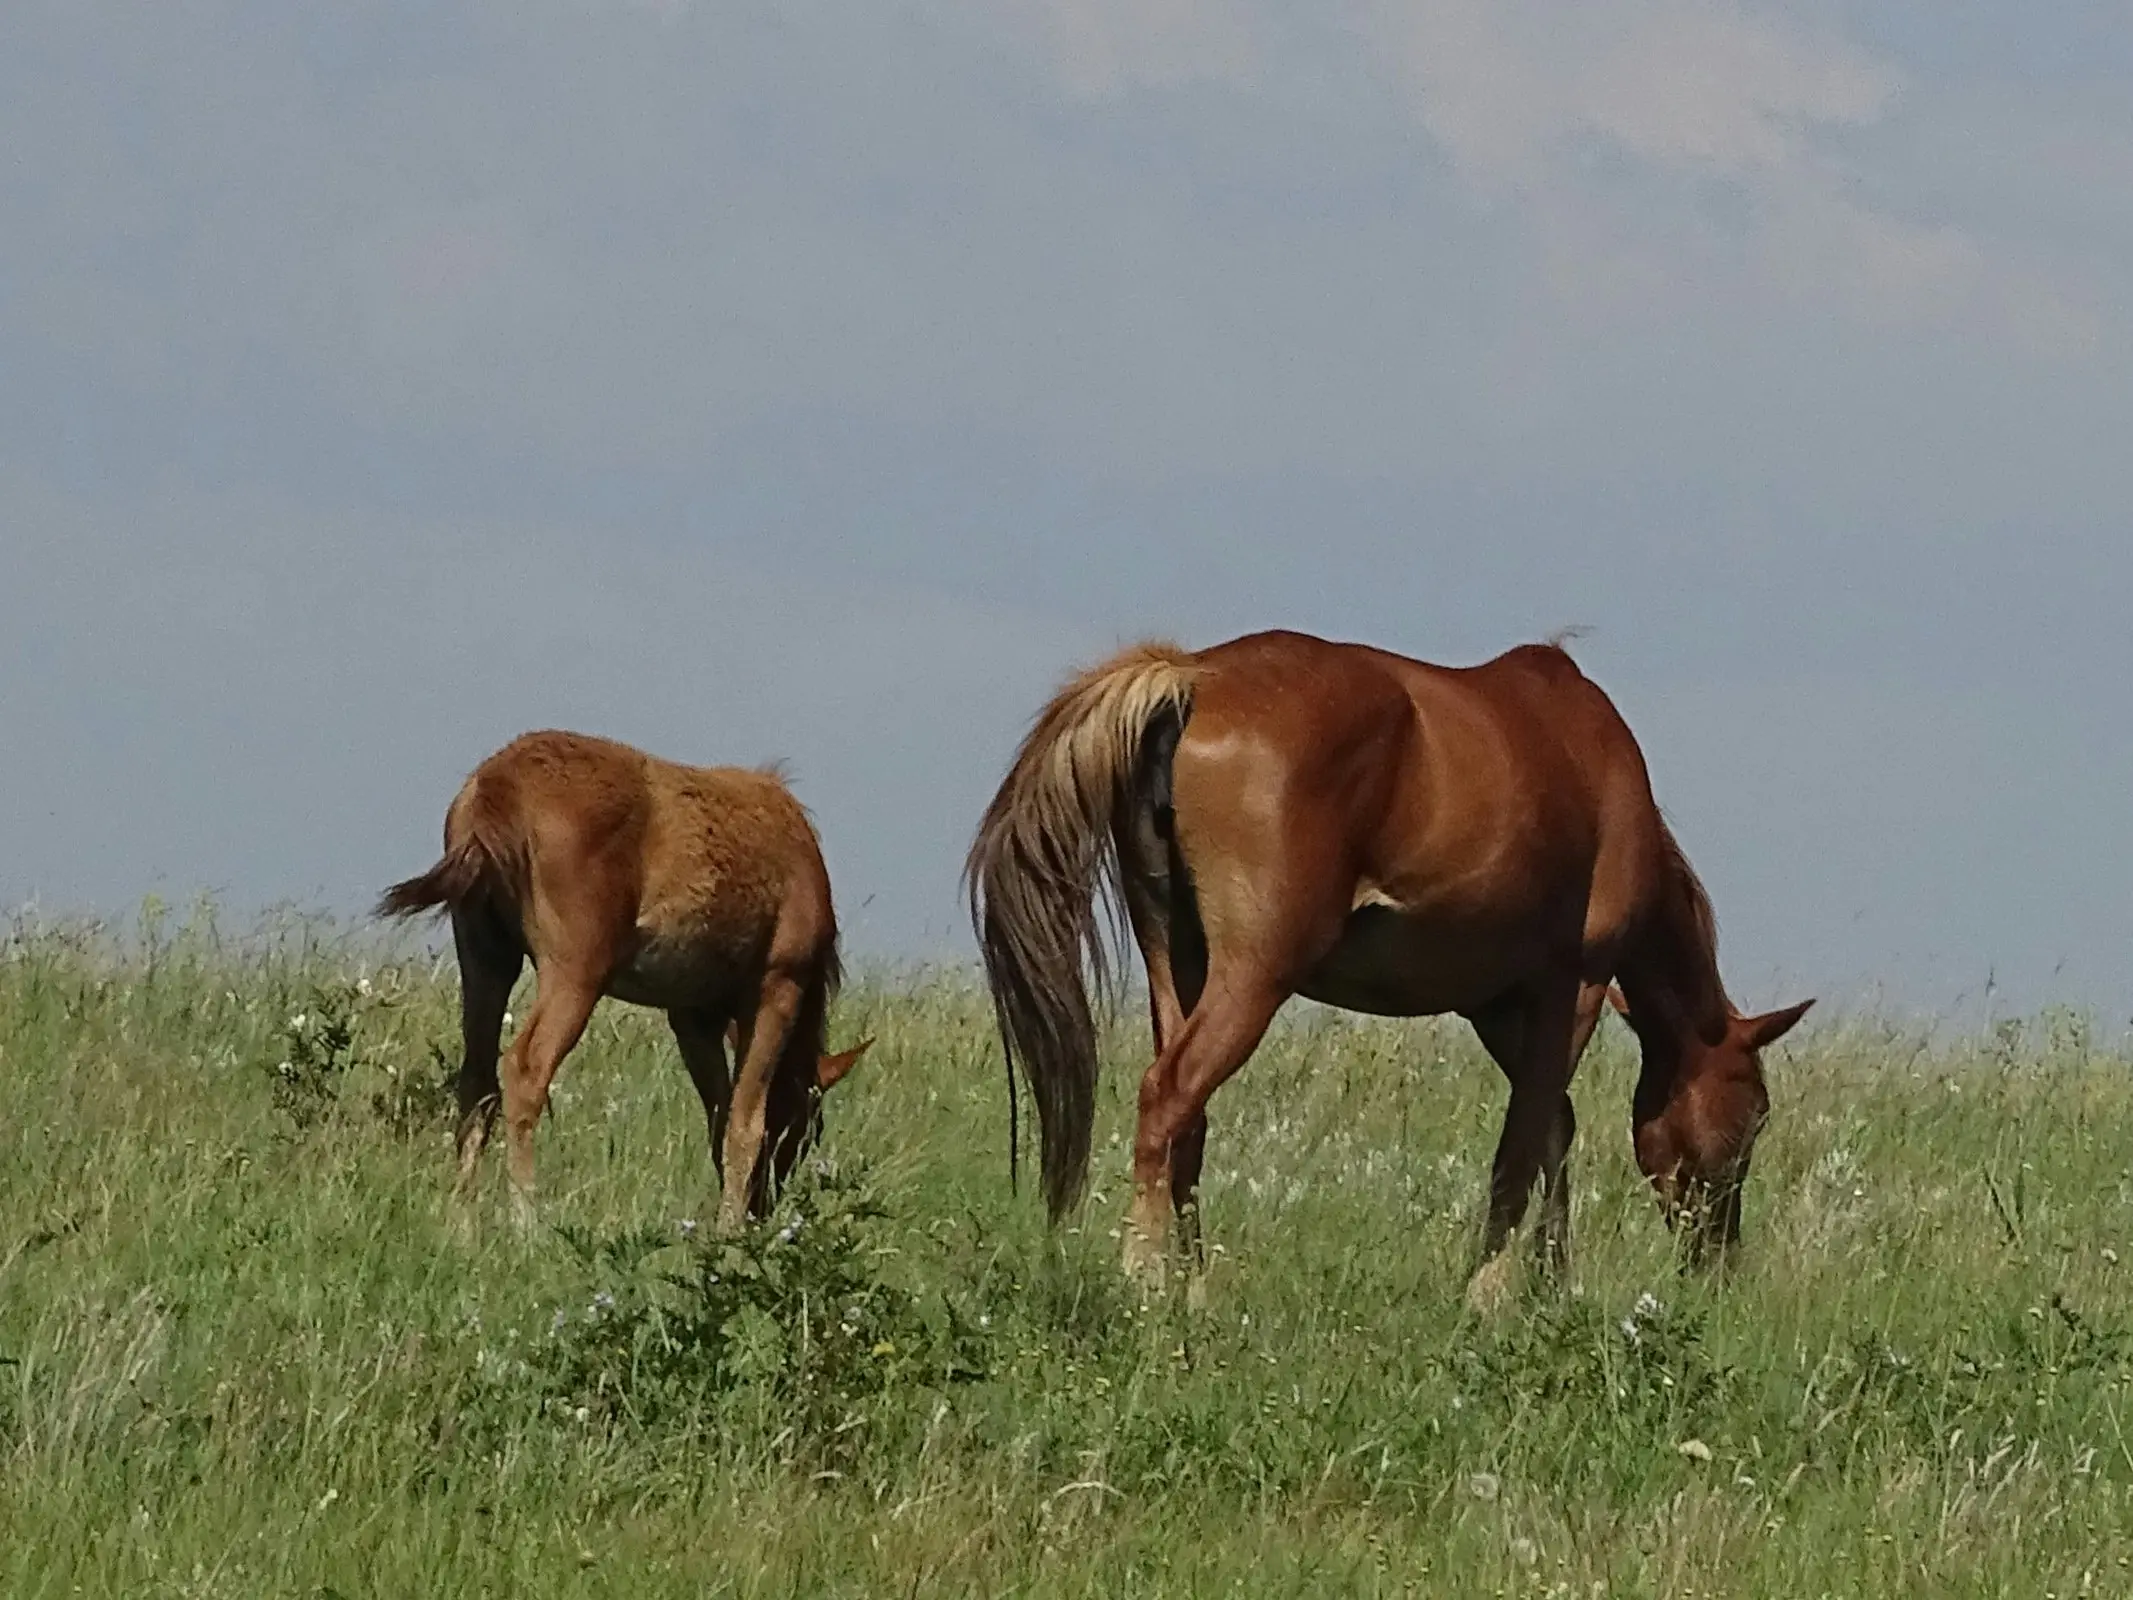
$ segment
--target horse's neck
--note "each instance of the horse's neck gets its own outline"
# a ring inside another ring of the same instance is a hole
[[[1715,931],[1709,903],[1677,846],[1669,851],[1665,881],[1646,921],[1623,954],[1619,979],[1643,1046],[1646,1068],[1638,1099],[1667,1098],[1675,1091],[1682,1064],[1693,1057],[1692,1043],[1715,1045],[1724,1034],[1731,1008],[1717,969]]]

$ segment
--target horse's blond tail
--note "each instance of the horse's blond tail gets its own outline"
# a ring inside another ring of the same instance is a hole
[[[964,869],[972,916],[1008,1060],[1011,1092],[1018,1060],[1038,1108],[1045,1198],[1055,1221],[1079,1199],[1087,1174],[1098,1067],[1096,1029],[1088,995],[1091,976],[1100,997],[1110,989],[1114,963],[1097,902],[1108,893],[1115,911],[1120,891],[1114,829],[1135,804],[1152,732],[1169,720],[1176,731],[1190,711],[1195,673],[1191,657],[1172,645],[1151,642],[1131,649],[1069,682],[1040,713],[981,823]]]

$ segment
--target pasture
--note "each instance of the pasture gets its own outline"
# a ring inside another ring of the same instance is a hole
[[[1294,1006],[1216,1105],[1203,1194],[1213,1261],[1205,1310],[1132,1299],[1118,1270],[1125,1134],[1147,1043],[1137,1009],[1108,1033],[1092,1199],[1056,1239],[1033,1192],[1008,1193],[1005,1091],[990,1006],[971,974],[863,974],[846,988],[830,1036],[878,1043],[827,1107],[828,1138],[768,1223],[732,1243],[711,1237],[716,1190],[699,1106],[659,1016],[608,1002],[562,1073],[540,1141],[540,1227],[513,1229],[496,1160],[471,1211],[453,1205],[446,1060],[457,1061],[456,981],[449,963],[302,922],[228,941],[201,918],[184,930],[18,932],[0,959],[0,1584],[8,1596],[800,1595],[2063,1596],[2133,1593],[2133,1063],[2075,1016],[2042,1017],[1940,1042],[1866,1019],[1817,1019],[1769,1058],[1773,1112],[1747,1196],[1744,1259],[1729,1283],[1685,1278],[1626,1145],[1633,1044],[1610,1019],[1579,1075],[1572,1286],[1480,1323],[1462,1305],[1504,1089],[1463,1023],[1378,1024]]]

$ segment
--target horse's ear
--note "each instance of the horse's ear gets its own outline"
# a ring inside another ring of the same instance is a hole
[[[1737,1026],[1747,1049],[1758,1051],[1768,1047],[1791,1030],[1815,1003],[1812,998],[1794,1006],[1753,1017],[1741,1019]]]
[[[818,1061],[817,1081],[819,1089],[826,1092],[842,1080],[870,1047],[873,1041],[868,1039],[849,1050],[835,1054],[823,1054]]]
[[[1606,991],[1606,1000],[1610,1007],[1627,1022],[1630,1015],[1629,1005],[1625,995],[1618,985],[1610,984]]]

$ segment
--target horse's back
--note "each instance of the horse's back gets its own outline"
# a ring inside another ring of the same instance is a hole
[[[1636,744],[1610,701],[1559,648],[1529,645],[1472,668],[1447,668],[1367,647],[1278,633],[1248,636],[1200,654],[1194,704],[1173,763],[1176,830],[1212,936],[1276,937],[1260,925],[1271,915],[1341,924],[1304,991],[1360,1010],[1454,1010],[1583,940],[1616,938],[1641,889],[1649,794]],[[1317,935],[1302,931],[1297,949],[1314,948]]]
[[[617,741],[558,730],[541,730],[519,736],[485,760],[468,779],[455,810],[463,807],[489,827],[514,833],[527,849],[551,854],[573,842],[617,841],[643,818],[647,790],[645,771],[649,756]]]
[[[693,767],[654,761],[650,775],[650,825],[644,875],[646,919],[734,919],[767,925],[795,902],[827,901],[828,883],[816,835],[803,807],[776,772],[750,769]]]
[[[776,771],[686,765],[654,759],[648,763],[648,825],[632,954],[621,983],[655,991],[704,990],[745,984],[769,966],[811,968],[833,964],[836,929],[826,869],[807,813]]]
[[[1282,879],[1353,867],[1358,842],[1374,832],[1399,779],[1414,716],[1408,694],[1372,652],[1286,632],[1240,638],[1196,655],[1193,703],[1172,756],[1170,788],[1179,844],[1195,880],[1203,916],[1221,924],[1232,901],[1242,913]]]
[[[1526,645],[1473,668],[1445,668],[1373,648],[1286,632],[1245,636],[1201,653],[1193,707],[1177,761],[1203,768],[1228,791],[1264,803],[1275,791],[1331,791],[1352,826],[1381,819],[1407,839],[1417,827],[1438,835],[1441,850],[1470,856],[1510,848],[1510,834],[1543,829],[1573,836],[1583,850],[1625,776],[1633,789],[1642,779],[1641,756],[1609,698],[1557,646]]]
[[[597,736],[546,730],[517,738],[476,770],[461,801],[509,832],[526,863],[526,900],[518,910],[526,943],[538,963],[546,949],[597,944],[611,955],[610,994],[640,1003],[667,1006],[738,988],[771,961],[820,962],[836,940],[826,872],[807,813],[774,771],[679,764]]]

